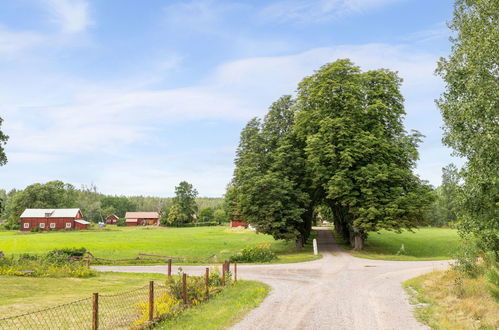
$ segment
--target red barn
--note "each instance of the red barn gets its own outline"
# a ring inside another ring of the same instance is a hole
[[[125,217],[127,226],[150,225],[158,225],[159,223],[159,213],[157,212],[126,212]]]
[[[241,227],[248,228],[248,223],[243,221],[233,220],[231,222],[231,227]]]
[[[82,229],[87,229],[90,223],[84,220],[80,209],[26,209],[21,215],[21,231],[30,231],[36,228],[44,231],[51,230],[58,230],[65,229],[69,230]]]
[[[106,224],[111,224],[109,225],[117,224],[117,222],[119,218],[119,217],[113,214],[114,215],[110,215],[106,217]]]

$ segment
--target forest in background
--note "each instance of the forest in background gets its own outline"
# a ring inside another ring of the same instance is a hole
[[[0,219],[6,220],[7,228],[17,229],[19,217],[25,208],[80,208],[86,220],[94,222],[103,221],[109,215],[115,214],[122,219],[127,211],[155,211],[165,215],[174,203],[174,197],[130,196],[107,195],[99,192],[97,187],[92,184],[88,186],[84,185],[79,188],[61,181],[51,181],[44,184],[38,183],[33,184],[22,190],[13,189],[8,192],[4,189],[0,189],[0,200],[3,201],[0,207]],[[214,212],[223,208],[223,198],[209,197],[195,197],[198,214],[207,218],[195,217],[201,221],[212,221]]]

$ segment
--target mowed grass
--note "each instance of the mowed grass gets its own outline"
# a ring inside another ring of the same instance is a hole
[[[412,297],[412,303],[416,305],[414,314],[418,320],[434,329],[499,329],[499,304],[495,301],[487,290],[488,283],[483,275],[476,278],[461,277],[457,272],[450,270],[442,272],[432,272],[407,281],[403,284],[407,291]]]
[[[93,292],[98,292],[102,294],[111,294],[128,291],[142,287],[146,285],[152,280],[163,283],[166,281],[166,275],[158,274],[122,273],[117,273],[105,272],[96,277],[84,278],[37,278],[13,276],[0,276],[0,314],[2,317],[11,316],[50,307],[84,298],[91,297]]]
[[[239,252],[243,248],[261,245],[267,245],[279,255],[277,262],[296,262],[312,260],[317,258],[313,253],[310,245],[300,252],[295,251],[293,242],[288,242],[281,240],[274,240],[270,235],[258,234],[250,230],[242,229],[234,229],[223,226],[213,227],[177,228],[147,227],[143,228],[117,227],[84,231],[29,233],[9,231],[0,232],[0,251],[4,251],[5,255],[18,255],[24,253],[40,254],[59,248],[83,247],[90,251],[94,256],[107,259],[120,259],[135,258],[138,253],[143,253],[186,258],[188,263],[202,263],[209,259],[211,263],[216,260],[220,262]]]
[[[351,251],[352,255],[363,258],[386,260],[439,260],[452,259],[459,245],[457,232],[455,229],[443,228],[421,228],[413,230],[414,232],[405,231],[399,234],[392,232],[383,230],[378,233],[371,233],[370,232],[363,251]],[[342,246],[347,249],[351,249],[351,247],[343,242]],[[340,238],[335,233],[335,238],[340,242]]]
[[[244,318],[247,313],[258,306],[265,298],[268,294],[270,288],[265,284],[253,281],[239,281],[234,285],[226,288],[220,293],[216,295],[208,301],[183,312],[179,316],[172,320],[168,320],[161,323],[155,328],[159,329],[227,329]]]

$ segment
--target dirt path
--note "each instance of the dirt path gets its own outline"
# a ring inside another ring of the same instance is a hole
[[[250,313],[232,329],[394,329],[424,329],[425,327],[414,319],[407,295],[401,286],[401,282],[424,273],[448,267],[448,261],[383,261],[356,258],[340,250],[334,242],[330,231],[325,228],[316,228],[318,232],[318,241],[319,249],[324,257],[319,260],[304,263],[269,265],[238,265],[238,277],[250,280],[257,280],[268,284],[272,287],[272,291],[262,304]],[[166,266],[95,266],[97,270],[108,271],[165,273]],[[182,267],[188,274],[199,275],[204,271],[204,267],[196,266],[186,266]]]

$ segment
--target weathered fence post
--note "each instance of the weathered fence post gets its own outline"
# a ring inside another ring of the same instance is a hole
[[[149,284],[149,321],[152,321],[154,317],[154,281],[150,281]]]
[[[90,257],[86,257],[88,258],[85,260],[87,268],[90,268]]]
[[[168,259],[168,277],[171,277],[172,263],[172,259]]]
[[[318,253],[317,241],[314,237],[313,242],[313,247],[314,255],[317,255]]]
[[[207,300],[209,297],[209,269],[207,266],[205,273],[205,282],[206,292],[205,292]]]
[[[182,282],[182,293],[183,303],[186,304],[187,304],[187,274],[185,273],[183,273]]]
[[[99,316],[98,318],[99,310],[99,306],[98,308],[99,302],[99,294],[97,293],[93,293],[93,297],[92,320],[92,330],[98,330],[99,324]]]
[[[237,263],[234,263],[234,282],[237,282]]]
[[[225,286],[226,268],[226,262],[224,262],[224,264],[222,266],[222,286]]]

